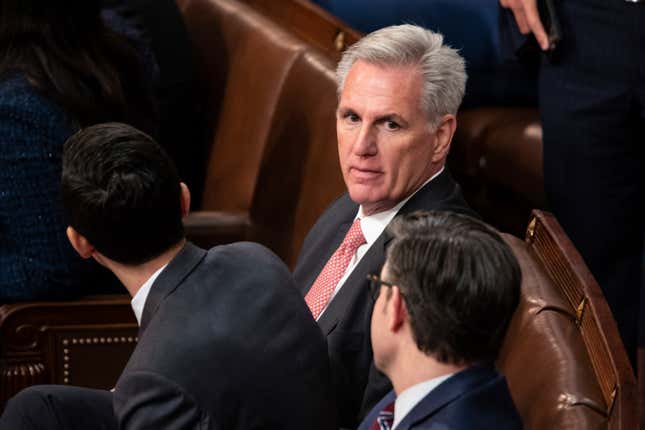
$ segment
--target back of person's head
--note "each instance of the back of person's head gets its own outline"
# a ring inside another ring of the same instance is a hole
[[[151,92],[146,82],[143,64],[136,50],[126,38],[105,24],[101,14],[101,0],[1,0],[0,8],[0,78],[15,72],[23,73],[35,88],[61,106],[77,126],[84,126],[109,121],[124,121],[150,132],[154,131],[156,112]]]
[[[518,263],[512,251],[495,230],[482,222],[468,216],[449,212],[426,212],[420,211],[395,218],[388,229],[393,238],[387,252],[388,282],[398,285],[407,307],[412,331],[418,349],[442,363],[462,365],[495,359],[501,346],[506,330],[519,301],[521,274]]]
[[[464,95],[466,80],[465,62],[458,52],[443,43],[443,35],[415,25],[407,24],[385,27],[367,35],[351,46],[344,52],[336,70],[336,75],[339,97],[342,92],[346,78],[355,62],[360,61],[383,66],[415,66],[421,72],[424,82],[420,103],[430,122],[434,124],[441,116],[448,114],[456,115]]]
[[[70,226],[83,236],[103,255],[122,264],[133,265],[141,264],[161,254],[179,242],[184,236],[182,221],[181,189],[179,177],[173,163],[165,152],[151,137],[128,125],[117,123],[108,123],[88,127],[71,136],[65,144],[63,156],[62,191],[63,202]]]

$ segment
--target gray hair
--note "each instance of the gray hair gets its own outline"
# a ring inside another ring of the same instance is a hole
[[[360,60],[373,64],[388,66],[417,66],[422,75],[424,83],[421,98],[421,106],[428,116],[433,127],[441,116],[447,114],[456,114],[464,95],[466,79],[465,62],[458,51],[444,44],[442,35],[415,25],[406,24],[382,28],[369,34],[350,47],[344,52],[336,70],[337,88],[339,99],[348,73],[356,61]]]

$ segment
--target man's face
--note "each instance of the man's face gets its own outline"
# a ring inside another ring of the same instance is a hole
[[[359,60],[351,68],[342,91],[337,112],[337,130],[339,157],[343,176],[351,199],[362,206],[367,215],[390,209],[418,188],[441,167],[444,158],[435,156],[438,135],[430,129],[427,114],[421,109],[422,76],[415,66],[383,66],[371,64]]]
[[[388,328],[387,309],[387,304],[389,295],[387,289],[390,287],[381,286],[374,306],[371,318],[371,340],[374,358],[374,362],[377,369],[385,372],[388,364],[392,355],[392,350]],[[384,281],[389,281],[389,275],[386,262],[381,271],[380,278]]]

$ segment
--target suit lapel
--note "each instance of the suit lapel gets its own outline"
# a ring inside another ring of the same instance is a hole
[[[367,282],[366,275],[372,272],[378,272],[385,257],[386,246],[390,239],[384,232],[373,244],[346,280],[343,286],[330,303],[328,307],[318,321],[323,332],[327,335],[333,330],[336,325],[346,314],[346,309],[362,291],[367,289]],[[351,288],[345,288],[345,286],[351,286]]]
[[[185,279],[205,256],[207,252],[187,241],[185,245],[161,273],[152,285],[144,306],[139,333],[140,338],[148,324],[164,299],[178,287],[181,282]]]
[[[484,384],[488,381],[498,376],[492,365],[475,365],[464,370],[452,376],[434,389],[411,410],[400,423],[397,427],[397,429],[403,430],[412,428],[417,422],[424,421],[466,393]]]
[[[416,193],[400,210],[399,214],[409,213],[418,210],[432,210],[440,207],[445,208],[445,203],[456,197],[461,197],[457,183],[452,178],[446,166],[440,174]]]

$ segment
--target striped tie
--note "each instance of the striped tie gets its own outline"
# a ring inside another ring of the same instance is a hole
[[[377,417],[370,428],[370,430],[391,430],[394,419],[394,401],[384,407],[379,413]]]

